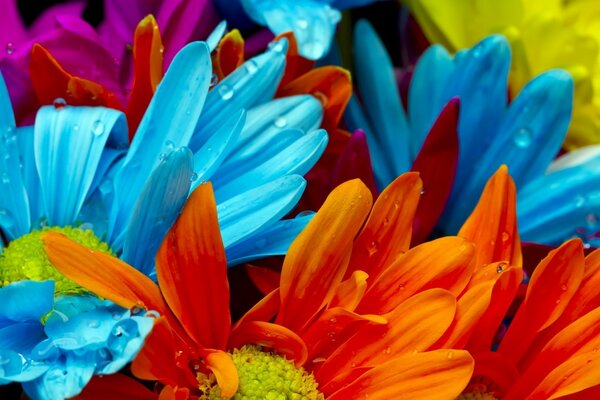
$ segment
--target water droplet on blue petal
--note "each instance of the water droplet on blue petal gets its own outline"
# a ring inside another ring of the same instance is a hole
[[[513,138],[513,140],[516,146],[522,148],[526,148],[530,146],[532,141],[532,134],[530,130],[526,128],[520,128],[515,134]]]
[[[218,92],[220,96],[223,100],[228,100],[232,98],[234,93],[234,92],[233,88],[226,84],[223,84],[217,88]]]

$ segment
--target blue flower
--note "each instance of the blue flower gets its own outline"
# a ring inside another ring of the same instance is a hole
[[[299,53],[306,58],[316,60],[328,54],[336,27],[341,18],[340,10],[348,8],[367,5],[378,0],[227,0],[217,0],[215,3],[222,15],[235,22],[235,26],[244,27],[249,25],[247,18],[260,25],[268,27],[273,33],[277,35],[285,32],[292,31],[299,45]]]
[[[452,58],[442,46],[432,45],[418,61],[409,87],[407,113],[403,109],[389,56],[370,24],[360,20],[355,29],[355,63],[358,88],[364,108],[354,98],[345,117],[351,128],[360,127],[366,131],[377,182],[382,189],[397,176],[409,169],[439,113],[451,98],[460,97],[461,107],[458,126],[459,158],[453,189],[438,226],[448,234],[454,234],[474,208],[486,182],[500,165],[506,164],[519,190],[518,211],[524,240],[556,244],[573,235],[581,220],[573,220],[562,227],[562,234],[552,238],[533,229],[533,224],[539,228],[542,224],[534,221],[547,210],[544,199],[548,194],[544,191],[530,191],[529,185],[539,179],[556,179],[551,175],[544,178],[545,171],[559,150],[567,131],[571,116],[573,93],[573,79],[564,70],[552,70],[535,77],[509,104],[507,83],[511,57],[510,47],[506,39],[499,35],[489,36],[471,48],[459,52]],[[574,201],[558,196],[552,204],[554,209],[565,210],[572,218],[576,209]]]
[[[4,305],[0,311],[0,384],[22,381],[24,390],[32,399],[63,399],[77,395],[93,374],[108,374],[116,372],[133,359],[152,327],[153,319],[141,315],[132,316],[130,312],[108,302],[92,297],[63,297],[54,299],[54,281],[19,281],[0,288],[0,302]],[[44,324],[40,322],[43,317],[47,318]]]
[[[58,98],[54,105],[40,108],[33,126],[16,127],[5,84],[0,80],[0,228],[9,245],[33,231],[48,226],[68,227],[73,226],[92,230],[122,259],[150,276],[154,275],[154,257],[166,233],[176,219],[189,194],[202,182],[212,179],[218,204],[219,222],[230,263],[286,252],[290,243],[312,217],[306,214],[290,220],[281,220],[296,204],[306,186],[302,176],[314,165],[327,145],[327,133],[319,128],[323,112],[320,102],[311,96],[295,96],[272,100],[285,66],[286,40],[273,43],[265,53],[251,59],[216,85],[212,73],[210,53],[223,31],[222,25],[208,42],[193,42],[177,54],[156,92],[130,146],[124,114],[115,110],[99,107],[71,107]],[[10,343],[1,348],[36,364],[43,355],[45,372],[36,375],[5,373],[1,382],[22,381],[26,390],[34,398],[50,399],[74,396],[94,373],[113,373],[135,356],[150,328],[143,318],[83,293],[62,293],[58,282],[44,296],[46,307],[33,314],[21,313],[18,303],[11,312],[20,317],[11,329],[28,329],[37,339],[21,344]],[[0,283],[4,291],[18,290],[24,296],[36,283],[27,279],[44,280],[49,278],[38,275]],[[39,318],[49,311],[53,311],[43,324]]]

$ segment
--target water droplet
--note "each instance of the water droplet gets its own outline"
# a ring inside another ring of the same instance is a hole
[[[385,217],[383,222],[383,226],[385,226],[389,225],[390,221],[391,220],[387,217]]]
[[[79,129],[79,125],[75,124],[73,127],[73,131],[77,132],[78,130],[79,132],[80,127]]]
[[[584,196],[579,195],[574,198],[575,206],[575,207],[579,208],[581,207],[585,204],[586,200]]]
[[[281,115],[274,120],[274,126],[278,127],[279,128],[285,128],[287,124],[287,119]]]
[[[377,252],[378,250],[378,244],[376,241],[372,241],[369,245],[367,251],[368,251],[368,255],[371,256]]]
[[[284,51],[287,46],[286,47],[287,42],[283,40],[279,40],[275,42],[271,42],[268,46],[268,49],[271,51],[278,53],[280,53]]]
[[[143,310],[143,308],[138,306],[135,306],[130,309],[130,312],[132,316],[140,314]]]
[[[520,128],[515,134],[513,140],[516,146],[522,148],[526,148],[530,146],[532,141],[532,133],[526,128]]]
[[[214,73],[211,76],[209,87],[211,88],[217,85],[219,81],[218,75]]]
[[[217,89],[219,94],[223,100],[228,100],[232,98],[234,93],[234,90],[229,85],[225,84],[221,84]]]
[[[561,289],[562,291],[566,291],[567,289],[567,285],[563,284],[562,286],[561,284]]]
[[[352,362],[351,364],[351,368],[355,368],[356,366],[356,362]]]
[[[296,25],[298,28],[303,30],[308,28],[308,22],[307,20],[303,18],[298,18],[300,19],[296,20]]]
[[[454,353],[452,351],[448,351],[447,355],[447,359],[453,359],[454,357]]]
[[[598,224],[598,218],[595,214],[591,213],[586,216],[586,224],[588,227],[589,228],[595,228]]]
[[[383,352],[385,352],[383,353],[387,355],[391,354],[391,346],[390,348],[389,346],[385,348]]]
[[[12,42],[8,42],[6,45],[5,50],[8,55],[10,55],[14,53],[15,49],[14,43]]]
[[[190,181],[192,181],[192,182],[197,180],[199,176],[197,173],[193,173],[190,177]]]
[[[560,304],[561,300],[560,298],[555,301],[555,302],[557,305]]]
[[[167,140],[166,142],[165,140],[165,144],[166,148],[170,150],[174,149],[175,144],[174,143],[174,142],[170,140]]]
[[[337,322],[337,318],[333,317],[329,319],[329,322],[332,324],[336,324]]]
[[[166,160],[167,156],[167,154],[165,153],[160,153],[159,158],[160,161],[162,161]]]
[[[426,193],[426,189],[424,188],[422,188],[420,192],[420,195],[424,195]]]
[[[100,136],[104,133],[105,129],[105,127],[102,121],[98,120],[97,120],[93,123],[92,128],[92,133],[96,136]]]
[[[254,74],[258,69],[258,65],[254,59],[249,59],[244,65],[246,69],[246,71],[250,74]]]
[[[398,289],[400,291],[404,291],[405,289],[405,285],[403,284],[399,284]]]
[[[504,268],[508,265],[505,263],[499,263],[497,266],[496,272],[498,273],[502,273],[504,270]]]
[[[1,179],[3,184],[10,184],[10,178],[7,172],[4,172],[2,175]]]
[[[87,326],[90,328],[98,328],[100,326],[100,322],[97,320],[90,320],[89,322],[88,320]]]
[[[65,99],[61,97],[54,99],[53,104],[53,105],[55,108],[55,109],[59,110],[63,108],[67,105],[67,103]]]
[[[508,242],[511,238],[511,236],[509,232],[505,231],[502,234],[502,241],[504,242]]]

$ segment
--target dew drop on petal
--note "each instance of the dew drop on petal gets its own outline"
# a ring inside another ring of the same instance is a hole
[[[96,136],[100,136],[104,133],[105,129],[105,127],[102,121],[98,120],[97,120],[93,123],[92,128],[92,133]]]
[[[516,146],[520,148],[526,148],[530,146],[532,141],[532,134],[530,130],[526,128],[520,128],[515,134],[513,138],[513,140]]]
[[[274,122],[274,125],[279,128],[285,128],[287,124],[287,119],[285,118],[286,117],[280,116],[276,118]]]
[[[9,42],[6,44],[5,51],[6,49],[6,54],[10,55],[14,53],[15,49],[14,43],[13,42]]]
[[[59,110],[63,108],[67,105],[67,103],[65,99],[61,97],[54,99],[53,104],[53,105],[55,108],[55,109]]]
[[[217,89],[220,96],[223,100],[228,100],[232,98],[234,93],[234,90],[229,85],[225,84],[221,84]]]

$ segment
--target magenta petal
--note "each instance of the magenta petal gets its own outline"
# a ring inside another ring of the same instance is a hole
[[[0,58],[11,55],[14,48],[18,46],[27,39],[25,27],[18,10],[16,0],[2,0],[2,14],[3,20],[1,25],[0,23],[0,47]]]
[[[423,182],[423,192],[416,213],[413,228],[412,246],[421,243],[427,239],[431,233],[444,209],[452,189],[456,170],[459,145],[458,140],[457,127],[459,112],[459,98],[452,98],[441,112],[430,131],[423,145],[412,166],[412,171],[418,171]]]
[[[332,173],[332,188],[333,188],[346,181],[357,178],[361,179],[363,183],[367,186],[375,198],[378,194],[375,182],[374,175],[371,165],[371,161],[365,134],[361,129],[357,129],[350,137],[344,150],[337,160]]]
[[[245,39],[245,57],[250,58],[264,51],[267,46],[275,37],[272,32],[268,29],[264,28],[253,34]]]
[[[33,23],[29,30],[29,37],[33,38],[37,36],[45,34],[47,32],[57,28],[57,18],[61,16],[81,17],[86,6],[86,2],[82,0],[72,1],[55,5],[44,11]]]
[[[157,16],[157,22],[161,31],[163,43],[165,48],[164,55],[165,69],[169,65],[175,54],[188,43],[195,40],[205,39],[212,31],[219,21],[219,17],[211,0],[173,0],[164,2]]]

